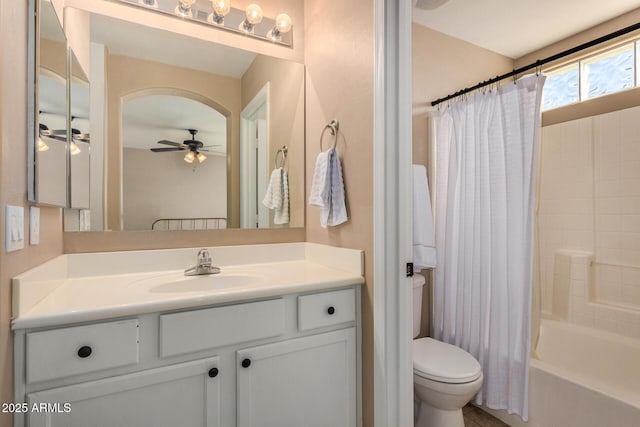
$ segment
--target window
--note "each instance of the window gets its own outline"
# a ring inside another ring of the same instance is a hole
[[[638,86],[640,78],[640,40],[622,45],[546,73],[547,77],[543,93],[542,106],[543,111],[617,92]]]

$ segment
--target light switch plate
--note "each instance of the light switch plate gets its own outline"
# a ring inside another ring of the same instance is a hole
[[[24,247],[24,207],[16,206],[6,205],[5,214],[5,233],[6,251],[10,252],[25,248]]]
[[[30,245],[39,245],[40,225],[40,207],[30,206],[30,218],[29,222],[30,228]]]

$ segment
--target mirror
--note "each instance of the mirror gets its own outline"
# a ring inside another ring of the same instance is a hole
[[[90,92],[89,79],[71,48],[69,52],[70,68],[70,111],[71,139],[69,147],[69,163],[70,169],[69,174],[70,208],[75,209],[89,209],[90,201],[90,141],[89,98]]]
[[[304,65],[258,54],[107,16],[92,13],[90,17],[91,51],[91,86],[105,87],[104,117],[91,116],[91,129],[105,128],[104,151],[91,144],[92,164],[105,164],[103,195],[95,197],[96,186],[91,186],[91,201],[104,201],[104,205],[91,205],[91,231],[114,230],[204,230],[231,228],[304,227]],[[282,165],[288,176],[289,219],[283,223],[262,203],[278,153],[278,166]],[[94,221],[94,210],[105,213],[103,222]],[[277,151],[287,146],[286,159]],[[102,137],[92,131],[91,140]],[[105,70],[102,74],[94,73],[94,69]],[[95,66],[94,61],[101,63],[102,67]]]
[[[67,205],[67,138],[68,116],[67,89],[67,50],[66,39],[58,17],[51,2],[43,0],[39,0],[35,5],[32,34],[36,43],[32,45],[34,66],[28,68],[35,70],[33,78],[28,79],[33,85],[34,98],[30,102],[31,116],[35,125],[29,136],[28,199],[39,204],[63,207]]]

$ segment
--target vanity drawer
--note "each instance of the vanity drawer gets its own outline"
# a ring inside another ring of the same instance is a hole
[[[356,319],[355,294],[355,289],[344,290],[308,295],[298,297],[298,329],[302,331],[354,321]]]
[[[160,356],[165,357],[194,352],[280,335],[284,333],[285,325],[285,301],[281,298],[272,300],[226,306],[207,309],[160,315]]]
[[[28,333],[26,339],[26,368],[27,382],[30,383],[49,380],[137,363],[139,354],[138,347],[138,319],[128,320],[74,327],[47,331]]]

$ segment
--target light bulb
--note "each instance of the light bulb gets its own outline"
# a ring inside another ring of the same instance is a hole
[[[212,0],[213,8],[216,14],[222,17],[226,16],[230,11],[231,7],[231,1],[229,0]]]
[[[179,0],[179,3],[177,7],[176,5],[175,12],[176,14],[183,17],[190,17],[192,16],[191,7],[196,1],[197,0]]]
[[[81,150],[78,145],[74,142],[72,141],[70,144],[70,154],[72,155],[76,155],[80,153],[81,151]]]
[[[157,0],[138,0],[138,3],[148,7],[155,8],[156,8],[157,10],[158,6]]]
[[[262,9],[256,4],[250,4],[246,10],[246,19],[250,24],[255,25],[259,24],[262,21],[263,15]]]
[[[184,161],[188,163],[193,163],[194,159],[195,159],[195,155],[193,151],[189,151],[184,157]]]
[[[49,146],[46,143],[42,138],[38,138],[38,151],[42,152],[45,151],[49,150]]]
[[[204,154],[200,153],[198,153],[197,156],[197,158],[200,163],[204,162],[207,158]]]
[[[292,23],[291,19],[288,14],[283,13],[279,14],[276,18],[276,28],[282,33],[286,33],[290,31],[292,27]]]

